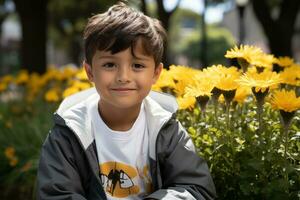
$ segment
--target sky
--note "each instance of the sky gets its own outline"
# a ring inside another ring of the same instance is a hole
[[[213,8],[208,8],[206,12],[206,22],[209,23],[213,23],[222,21],[223,17],[223,13],[226,8],[227,7],[220,5],[222,6],[217,6]],[[203,11],[204,6],[203,5],[203,0],[181,0],[180,7],[190,9],[198,13],[202,13]],[[178,0],[165,0],[164,3],[166,9],[173,9],[176,4]],[[149,2],[154,1],[152,0],[146,0]]]

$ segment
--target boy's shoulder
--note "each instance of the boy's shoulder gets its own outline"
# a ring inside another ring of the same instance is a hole
[[[145,99],[149,106],[156,108],[156,109],[161,108],[166,111],[171,113],[175,113],[178,109],[178,105],[176,100],[175,97],[169,94],[155,91],[151,91],[147,97]]]

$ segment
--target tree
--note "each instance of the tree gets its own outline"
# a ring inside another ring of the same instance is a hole
[[[276,56],[293,56],[292,49],[292,38],[295,32],[295,24],[296,18],[299,13],[300,5],[300,0],[277,0],[279,1],[271,0],[252,0],[253,8],[255,14],[262,26],[265,34],[266,34],[271,52],[273,54]],[[273,17],[272,14],[276,8],[279,13],[277,17]]]
[[[43,73],[46,71],[46,49],[47,27],[47,6],[48,0],[13,0],[14,4],[15,2],[16,9],[20,17],[22,29],[21,57],[22,68],[26,69],[30,72],[34,72]]]
[[[174,8],[168,11],[165,7],[164,4],[164,0],[156,0],[157,11],[156,9],[157,18],[158,18],[161,22],[167,33],[169,36],[170,20],[172,16],[178,8],[180,4],[181,0],[177,0],[177,2]],[[163,58],[163,62],[166,69],[170,65],[168,53],[168,43],[166,43],[165,46]],[[149,13],[148,9],[147,9],[145,0],[140,0],[142,1],[141,8],[142,12],[147,13]]]
[[[110,1],[108,0],[79,0],[75,1],[71,0],[63,0],[65,1],[57,0],[51,0],[48,7],[49,13],[49,22],[51,30],[51,36],[55,41],[56,45],[60,45],[61,47],[66,49],[72,61],[73,62],[78,65],[81,63],[81,59],[80,55],[82,51],[82,36],[84,28],[88,18],[92,16],[92,14],[97,14],[105,10],[110,6],[117,2],[117,0]],[[52,33],[55,32],[55,34]]]
[[[3,22],[9,14],[9,12],[5,7],[6,0],[0,0],[0,36],[1,38],[2,30],[2,24]]]

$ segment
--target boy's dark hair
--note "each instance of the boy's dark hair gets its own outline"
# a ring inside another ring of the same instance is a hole
[[[130,47],[134,57],[134,48],[138,39],[141,38],[144,52],[147,55],[153,56],[156,66],[158,66],[161,61],[166,40],[166,32],[158,20],[151,18],[121,2],[109,8],[109,10],[104,13],[95,15],[89,19],[84,31],[84,47],[86,62],[91,65],[93,56],[97,50],[103,51],[110,51],[113,55]]]

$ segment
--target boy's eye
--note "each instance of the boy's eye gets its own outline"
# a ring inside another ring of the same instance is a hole
[[[108,68],[114,68],[116,65],[113,63],[106,63],[102,65],[103,67]]]
[[[145,68],[145,66],[141,64],[133,64],[133,68],[137,70],[141,70],[141,69]]]

